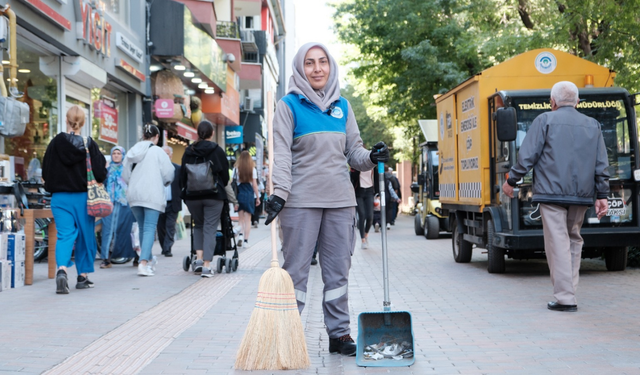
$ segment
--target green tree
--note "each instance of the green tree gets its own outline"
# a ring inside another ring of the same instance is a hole
[[[350,102],[353,111],[360,131],[360,135],[364,143],[365,147],[370,148],[379,141],[382,141],[391,146],[393,141],[393,137],[387,125],[381,120],[375,119],[367,113],[367,106],[364,98],[356,93],[355,88],[351,85],[349,85],[341,90],[341,95]]]
[[[405,128],[405,139],[420,134],[415,120],[435,118],[434,95],[445,92],[482,70],[528,50],[545,47],[566,51],[617,71],[616,83],[632,92],[640,91],[640,33],[638,12],[640,0],[402,0],[344,0],[335,4],[335,30],[340,41],[355,47],[346,62],[352,64],[358,90],[362,89],[375,104],[386,109],[390,122]]]

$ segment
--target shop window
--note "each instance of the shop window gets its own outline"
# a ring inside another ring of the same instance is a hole
[[[39,57],[49,55],[40,48],[26,40],[18,37],[17,46],[17,59],[19,70],[17,77],[17,88],[22,94],[21,100],[28,104],[30,109],[29,121],[27,125],[23,136],[4,139],[4,153],[11,156],[15,157],[16,173],[21,179],[29,179],[35,176],[50,140],[57,134],[58,111],[57,96],[57,80],[47,76],[39,71]],[[6,84],[9,88],[8,67],[8,55],[3,51],[2,61],[4,66]]]
[[[108,156],[114,146],[125,142],[119,142],[119,139],[124,139],[123,135],[123,126],[119,119],[123,117],[119,103],[121,101],[120,97],[125,95],[117,91],[106,88],[100,89],[96,88],[91,91],[93,112],[91,132],[91,136],[99,146],[102,153]]]
[[[103,0],[101,1],[106,11],[113,19],[118,21],[121,25],[129,25],[129,0]]]

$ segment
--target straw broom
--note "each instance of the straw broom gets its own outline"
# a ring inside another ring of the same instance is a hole
[[[255,306],[237,354],[235,368],[243,370],[282,370],[307,368],[310,364],[301,319],[299,314],[292,280],[289,274],[279,266],[276,245],[276,224],[271,222],[271,244],[272,256],[271,267],[265,271],[260,280]],[[273,126],[270,120],[268,126],[269,135],[268,142],[270,179],[269,183],[270,191],[274,192],[272,179],[274,159],[273,148]]]

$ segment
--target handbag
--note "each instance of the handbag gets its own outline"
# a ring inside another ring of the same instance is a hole
[[[113,208],[113,204],[103,184],[97,182],[93,174],[91,160],[87,142],[87,138],[83,137],[86,153],[87,177],[87,211],[89,216],[96,217],[105,217],[111,215]]]

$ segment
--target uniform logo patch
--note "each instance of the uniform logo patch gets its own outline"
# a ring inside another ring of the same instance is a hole
[[[339,107],[335,107],[331,112],[331,116],[335,118],[339,119],[343,118],[344,115],[342,109]]]

